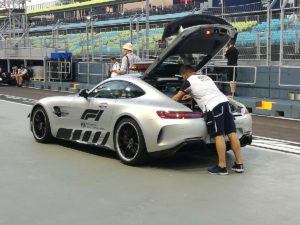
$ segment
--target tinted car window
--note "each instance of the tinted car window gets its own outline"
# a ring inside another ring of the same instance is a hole
[[[126,87],[127,85],[128,87],[128,83],[123,81],[111,81],[103,84],[94,89],[89,95],[89,97],[100,98],[120,98]]]
[[[129,83],[128,84],[125,89],[123,93],[122,94],[121,98],[134,98],[139,97],[145,94],[145,92],[139,87],[133,84]]]

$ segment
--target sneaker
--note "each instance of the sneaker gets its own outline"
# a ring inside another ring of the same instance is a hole
[[[244,171],[244,169],[243,164],[239,164],[235,163],[234,164],[231,168],[231,170],[232,170],[238,173],[243,173]]]
[[[220,167],[217,165],[209,168],[208,167],[208,172],[212,174],[219,175],[227,175],[228,173],[227,169],[225,166],[224,168]]]

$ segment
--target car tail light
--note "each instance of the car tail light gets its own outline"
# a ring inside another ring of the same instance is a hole
[[[203,114],[202,114],[198,112],[191,112],[173,111],[157,111],[157,115],[161,118],[166,119],[192,119],[203,118]]]

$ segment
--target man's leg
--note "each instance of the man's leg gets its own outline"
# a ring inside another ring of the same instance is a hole
[[[219,167],[223,167],[222,168],[226,167],[226,146],[224,136],[220,135],[215,137],[215,141],[218,157],[219,162],[218,163]]]
[[[19,75],[16,75],[15,80],[16,78],[16,85],[19,85]]]
[[[23,82],[23,76],[21,75],[19,79],[19,86],[22,86]]]
[[[230,91],[232,98],[235,94],[236,90],[236,82],[235,81],[231,81],[230,84]]]
[[[238,139],[237,134],[234,132],[233,132],[229,134],[228,135],[231,145],[231,147],[234,153],[235,157],[235,161],[237,164],[241,164],[243,163],[242,161],[241,152],[240,143]]]

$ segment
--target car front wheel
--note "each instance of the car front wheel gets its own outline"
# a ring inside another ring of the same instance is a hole
[[[120,159],[124,163],[128,165],[135,166],[140,165],[145,163],[148,157],[146,146],[143,134],[138,124],[133,119],[129,118],[125,118],[120,121],[117,125],[115,130],[114,139],[115,148]]]
[[[52,138],[53,138],[51,133],[49,120],[46,112],[43,107],[38,107],[34,109],[32,113],[32,117],[31,126],[33,135],[37,142],[44,143],[50,142]]]

